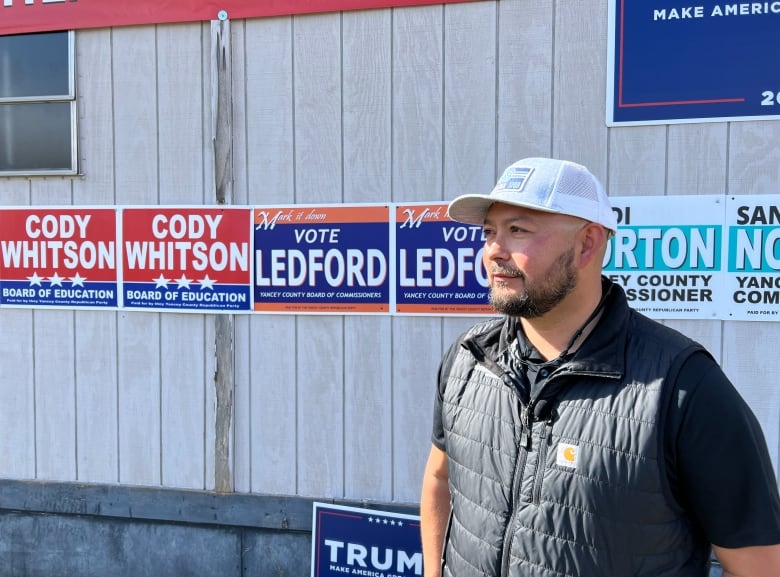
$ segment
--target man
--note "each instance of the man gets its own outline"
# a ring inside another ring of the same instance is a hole
[[[510,577],[706,577],[712,550],[728,576],[780,577],[780,503],[775,476],[758,421],[708,353],[699,344],[629,308],[623,290],[600,274],[608,240],[618,225],[603,187],[587,169],[572,162],[532,157],[509,166],[490,195],[464,195],[448,205],[451,219],[484,227],[484,258],[489,280],[491,305],[505,317],[478,324],[459,339],[442,359],[434,420],[433,444],[424,475],[421,499],[421,519],[425,577],[505,576]]]

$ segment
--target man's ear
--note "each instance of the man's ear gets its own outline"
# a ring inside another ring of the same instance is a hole
[[[578,239],[579,256],[580,264],[583,268],[592,265],[595,259],[600,269],[604,256],[609,233],[606,228],[596,223],[591,222],[582,228],[577,235]]]

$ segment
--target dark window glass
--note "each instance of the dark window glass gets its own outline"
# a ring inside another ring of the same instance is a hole
[[[57,103],[40,103],[0,105],[0,171],[22,171],[26,172],[68,170],[72,169],[71,146],[71,104],[67,102]]]
[[[0,36],[0,98],[25,98],[47,96],[67,96],[71,94],[69,59],[68,32],[45,33],[5,36]]]
[[[75,147],[77,140],[74,133],[76,106],[72,32],[52,32],[7,36],[0,36],[0,175],[9,176],[73,173],[77,172]]]

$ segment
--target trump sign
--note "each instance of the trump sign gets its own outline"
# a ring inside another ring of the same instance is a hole
[[[422,575],[422,559],[419,516],[319,503],[313,505],[312,577],[355,575],[366,577],[416,577]]]

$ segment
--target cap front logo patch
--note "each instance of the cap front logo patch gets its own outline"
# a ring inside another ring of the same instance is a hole
[[[577,465],[579,449],[578,446],[564,443],[559,443],[557,447],[556,464],[560,466],[575,469]]]
[[[498,184],[504,189],[520,191],[524,186],[528,178],[533,171],[533,168],[525,167],[511,167],[504,172]]]

